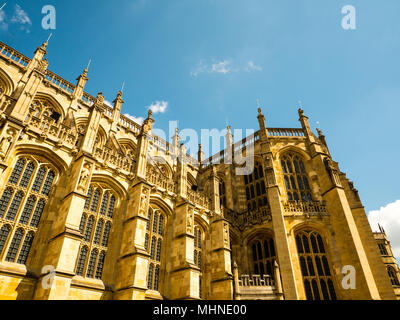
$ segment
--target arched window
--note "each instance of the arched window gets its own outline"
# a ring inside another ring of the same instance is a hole
[[[96,267],[96,263],[98,255],[98,251],[97,249],[93,249],[90,256],[88,265],[87,270],[87,272],[86,277],[91,278],[93,278]]]
[[[4,259],[7,261],[22,264],[26,264],[33,241],[40,224],[41,217],[48,201],[48,196],[54,183],[56,176],[55,172],[48,163],[40,160],[40,157],[23,157],[17,159],[8,179],[3,192],[0,198],[0,217],[5,219],[10,222],[7,226],[8,233],[6,238],[4,238],[4,232],[0,232],[0,246],[2,246],[0,253],[0,260]]]
[[[303,160],[297,155],[292,153],[283,156],[281,160],[281,164],[287,195],[288,201],[312,201],[312,195],[306,171]]]
[[[82,240],[81,248],[86,248],[84,252],[80,254],[76,268],[76,274],[90,278],[101,279],[103,273],[104,265],[108,248],[108,244],[113,221],[112,217],[114,213],[116,198],[113,193],[106,185],[95,183],[89,186],[88,192],[81,219],[79,229],[84,236]],[[86,267],[86,273],[84,271]]]
[[[203,238],[204,232],[203,232],[201,227],[196,225],[194,228],[194,262],[196,266],[200,269],[199,282],[199,297],[202,298],[202,291],[203,293],[202,286],[202,271],[203,273],[202,258]]]
[[[255,161],[253,172],[248,175],[244,175],[245,188],[247,204],[248,211],[256,210],[258,208],[265,207],[269,207],[267,198],[265,181],[264,176],[263,167],[261,163]]]
[[[262,276],[264,275],[268,275],[274,278],[274,263],[276,259],[276,255],[274,242],[272,238],[268,238],[266,239],[260,239],[253,242],[251,247],[252,249],[253,262],[254,270],[254,274]]]
[[[393,286],[400,286],[400,285],[397,273],[395,269],[391,266],[388,266],[387,269],[388,274],[390,279]]]
[[[381,255],[385,256],[389,255],[388,254],[386,247],[384,243],[378,243],[378,247],[380,251]]]
[[[163,213],[158,210],[154,210],[153,208],[149,208],[148,215],[148,219],[146,227],[145,244],[145,248],[150,255],[149,259],[150,261],[148,273],[147,277],[148,289],[157,291],[159,290],[160,276],[160,270],[162,257],[165,223],[165,217]],[[151,239],[150,246],[149,244],[150,238]]]
[[[83,246],[81,249],[79,257],[78,262],[76,269],[76,274],[82,276],[84,271],[88,249],[86,246]]]
[[[300,266],[302,271],[303,279],[307,300],[336,300],[336,295],[332,277],[331,270],[328,260],[323,240],[321,236],[317,232],[308,230],[297,233],[295,238],[300,261]]]
[[[8,225],[4,225],[0,230],[0,255],[1,255],[4,248],[6,242],[8,238],[8,236],[10,232],[11,227]]]
[[[219,185],[220,204],[221,206],[226,207],[226,189],[225,182],[222,180]]]
[[[105,251],[102,251],[99,256],[98,262],[97,265],[96,274],[95,278],[97,279],[101,279],[103,271],[105,256]]]

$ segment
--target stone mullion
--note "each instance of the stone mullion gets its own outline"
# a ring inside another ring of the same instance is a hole
[[[84,207],[86,200],[86,195],[90,184],[94,161],[85,156],[80,155],[71,166],[69,174],[64,176],[66,187],[59,207],[57,220],[54,223],[52,231],[50,235],[49,242],[46,254],[44,258],[43,265],[49,265],[55,267],[55,274],[52,288],[47,289],[40,285],[37,286],[34,295],[35,299],[43,299],[47,300],[58,299],[67,299],[72,279],[75,275],[75,271],[76,263],[79,257],[82,240],[82,236],[79,230],[80,222],[84,211]],[[41,278],[46,275],[42,274],[39,280],[40,284]],[[88,251],[89,259],[91,252]]]
[[[147,275],[149,263],[149,254],[144,248],[145,241],[146,227],[148,219],[148,215],[150,194],[150,186],[144,183],[139,182],[131,188],[129,192],[130,196],[128,207],[131,208],[127,213],[123,224],[120,254],[117,265],[116,291],[114,295],[115,299],[130,300],[136,300],[145,299],[145,295],[147,290]]]
[[[215,216],[210,226],[211,238],[211,282],[210,299],[215,300],[231,300],[233,296],[233,278],[231,265],[230,250],[229,224],[225,219],[220,216]]]
[[[194,208],[188,203],[184,201],[176,206],[175,211],[175,219],[172,244],[172,254],[171,259],[173,262],[171,268],[171,299],[199,299],[199,279],[201,271],[194,260]]]

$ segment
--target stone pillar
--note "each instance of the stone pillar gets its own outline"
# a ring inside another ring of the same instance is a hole
[[[233,281],[231,261],[230,248],[229,227],[229,223],[219,215],[215,215],[210,225],[211,239],[211,281],[210,300],[233,300]]]
[[[170,280],[171,286],[170,298],[179,300],[186,299],[199,299],[199,289],[200,271],[194,262],[194,209],[187,201],[181,201],[176,205],[175,212],[175,217],[172,244],[170,249],[171,269],[171,276]]]
[[[202,150],[202,144],[199,144],[198,152],[198,156],[199,168],[200,170],[203,166],[203,164],[202,163],[204,159],[204,152]]]
[[[58,210],[57,219],[53,225],[46,254],[44,260],[43,265],[52,266],[55,270],[55,274],[52,287],[47,289],[41,285],[43,274],[39,277],[38,282],[34,296],[35,299],[46,300],[63,300],[67,298],[72,278],[75,276],[75,267],[79,252],[80,243],[83,236],[79,231],[79,227],[85,204],[87,191],[90,185],[91,178],[94,167],[94,162],[90,158],[80,155],[72,164],[69,174],[64,176],[65,196],[61,202],[55,207],[48,210]]]
[[[148,116],[144,121],[142,126],[141,131],[138,137],[137,160],[135,171],[136,176],[138,179],[145,180],[146,178],[147,163],[148,161],[149,140],[148,138],[151,134],[152,128],[154,121],[152,118],[152,111],[149,109]]]
[[[213,164],[211,167],[211,173],[209,179],[211,193],[212,211],[213,209],[214,213],[218,215],[221,214],[220,204],[219,185],[219,179],[217,175],[217,169]]]
[[[368,249],[366,241],[362,239],[362,233],[366,227],[356,223],[360,220],[359,215],[354,215],[350,206],[340,179],[338,165],[329,157],[319,154],[312,159],[312,163],[318,174],[320,184],[321,184],[322,197],[326,202],[329,215],[330,213],[332,227],[335,233],[335,238],[339,251],[343,265],[350,265],[354,267],[356,271],[356,289],[352,290],[341,290],[341,294],[347,299],[381,299],[377,286],[376,279],[373,274],[367,252]],[[341,273],[336,276],[341,278]]]
[[[233,284],[234,291],[233,289],[234,295],[234,300],[239,300],[237,299],[239,287],[239,276],[238,267],[236,263],[237,262],[234,262],[233,269],[233,278],[234,280]]]
[[[290,249],[288,241],[287,233],[279,188],[277,184],[273,162],[273,156],[270,148],[270,144],[268,138],[268,132],[265,128],[265,119],[259,107],[258,114],[258,118],[260,125],[261,132],[260,137],[261,153],[263,160],[263,168],[264,168],[267,190],[268,199],[270,206],[272,219],[277,257],[280,265],[280,269],[282,277],[282,282],[283,291],[287,300],[298,300],[298,290],[297,290],[295,278]]]
[[[141,300],[145,299],[145,295],[147,288],[147,277],[149,261],[149,255],[145,248],[145,238],[151,190],[150,186],[143,182],[133,183],[129,191],[128,209],[123,223],[123,227],[121,237],[121,243],[120,256],[117,262],[115,293],[114,294],[115,299],[124,300]]]
[[[284,299],[282,287],[281,277],[278,263],[275,260],[274,265],[274,273],[275,281],[276,293],[278,296],[279,300],[283,300]]]
[[[29,109],[40,85],[45,78],[45,74],[47,70],[48,64],[47,60],[43,59],[46,53],[47,42],[46,42],[35,51],[34,57],[28,65],[26,71],[19,82],[18,87],[13,93],[13,97],[16,101],[15,104],[10,104],[5,112],[13,118],[23,123],[29,113]]]
[[[97,99],[92,108],[86,128],[84,137],[81,146],[82,152],[86,153],[91,154],[95,152],[94,147],[101,119],[103,114],[105,110],[104,105],[104,98],[101,92],[97,94]]]
[[[182,144],[179,151],[179,155],[177,163],[178,189],[177,193],[179,197],[186,198],[187,196],[187,166],[185,158],[186,154],[186,147]]]
[[[122,98],[122,91],[118,91],[116,99],[112,102],[114,103],[114,107],[112,117],[112,121],[111,130],[115,135],[117,132],[117,126],[119,122],[121,111],[122,105],[124,102]]]

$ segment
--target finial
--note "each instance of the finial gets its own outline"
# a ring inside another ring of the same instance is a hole
[[[6,6],[7,2],[5,2],[0,9],[1,10]]]
[[[99,92],[97,95],[97,101],[96,101],[98,105],[103,105],[104,101],[104,97],[102,92]]]
[[[153,112],[150,108],[148,111],[148,119],[152,119],[152,114]]]
[[[121,92],[123,92],[125,86],[125,82],[123,82],[122,85]]]
[[[90,58],[88,62],[88,64],[86,68],[88,71],[91,64],[92,60],[92,59]]]
[[[47,44],[51,38],[53,34],[54,33],[50,33],[50,34],[46,42]]]
[[[320,137],[324,135],[323,134],[322,130],[321,130],[318,128],[316,128],[317,132]]]

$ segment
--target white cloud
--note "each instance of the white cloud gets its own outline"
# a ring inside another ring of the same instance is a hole
[[[28,33],[30,33],[30,28],[28,27],[32,26],[32,23],[27,13],[17,4],[15,6],[15,11],[13,17],[11,18],[11,22],[16,24],[20,24],[21,26],[21,30],[23,30],[27,32]]]
[[[104,104],[105,104],[111,107],[113,107],[113,105],[110,101],[106,100],[105,99]]]
[[[124,116],[126,116],[128,118],[141,125],[143,123],[144,119],[143,117],[135,117],[128,114],[124,114]]]
[[[231,70],[230,66],[231,62],[227,60],[225,60],[214,64],[212,64],[210,73],[221,73],[226,74],[230,72]]]
[[[200,60],[200,61],[196,67],[191,71],[191,75],[195,77],[196,77],[201,73],[207,72],[208,65],[203,61],[205,60]]]
[[[7,30],[8,26],[7,22],[6,21],[6,15],[4,11],[5,10],[0,10],[0,30]]]
[[[368,217],[369,222],[373,231],[378,231],[378,223],[383,227],[391,243],[392,249],[395,256],[398,260],[400,257],[400,199],[384,207],[382,207],[378,210],[370,211]]]
[[[166,101],[156,101],[156,103],[151,103],[153,104],[147,107],[147,108],[153,112],[154,114],[161,113],[165,113],[168,107],[168,102]]]
[[[247,65],[244,69],[246,70],[244,71],[262,71],[262,67],[257,65],[252,61],[250,61],[252,60],[248,61]]]
[[[239,67],[235,66],[235,64],[232,59],[226,59],[219,61],[212,60],[212,62],[208,63],[203,60],[201,60],[191,72],[191,76],[196,77],[200,74],[205,73],[216,73],[225,75],[229,73],[244,71],[248,72],[255,71],[262,71],[262,67],[255,64],[252,60],[248,61],[244,67]]]

